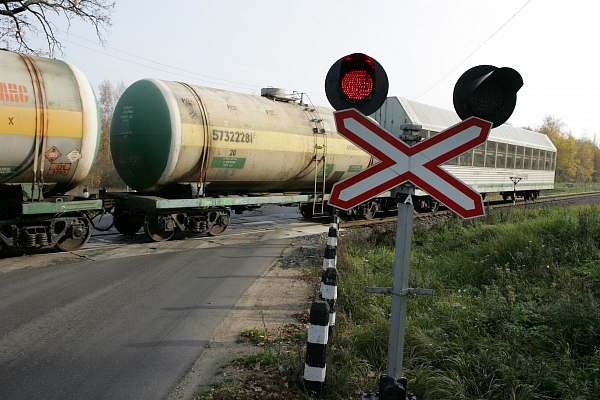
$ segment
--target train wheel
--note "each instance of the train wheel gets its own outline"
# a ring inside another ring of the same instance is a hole
[[[114,225],[117,231],[123,235],[127,236],[131,236],[136,234],[143,226],[143,222],[140,222],[139,219],[133,216],[122,211],[116,211],[114,215]]]
[[[73,217],[74,219],[69,226],[65,226],[66,231],[64,235],[60,238],[55,246],[58,249],[64,251],[73,251],[83,246],[89,239],[91,235],[90,222],[87,217],[80,213],[72,212],[74,213],[66,213],[59,216],[62,217]],[[55,226],[60,226],[64,223],[60,221],[55,224]]]
[[[144,224],[144,230],[147,236],[152,240],[157,242],[166,241],[170,239],[174,234],[174,230],[167,231],[162,227],[159,226],[158,220],[159,216],[155,213],[151,213],[146,216]]]
[[[313,208],[312,204],[303,204],[298,208],[300,208],[300,212],[303,218],[308,219],[312,219],[313,215]]]
[[[210,229],[208,233],[211,236],[217,236],[223,233],[227,228],[229,226],[230,220],[229,216],[225,214],[226,215],[221,215],[219,219]]]

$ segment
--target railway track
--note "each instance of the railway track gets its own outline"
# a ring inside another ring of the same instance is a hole
[[[539,197],[534,201],[517,200],[516,202],[508,202],[501,200],[484,201],[486,210],[490,210],[517,207],[538,207],[555,203],[573,203],[566,206],[600,204],[600,192],[587,192],[583,193],[563,194],[543,196]],[[385,215],[379,215],[372,219],[368,220],[348,220],[342,221],[340,225],[344,228],[382,224],[396,221],[396,215],[390,215],[390,213],[395,213],[395,210]],[[445,209],[445,207],[441,207],[437,210],[432,212],[415,213],[414,218],[417,220],[435,218],[443,218],[455,215],[452,211]]]
[[[534,201],[529,201],[519,200],[514,203],[501,200],[495,200],[485,201],[485,205],[487,210],[517,207],[537,207],[553,203],[563,203],[574,202],[576,204],[586,204],[587,199],[589,204],[600,204],[600,192],[588,192],[586,193],[565,194],[555,195],[543,196]],[[397,217],[394,210],[385,214],[381,213],[377,214],[375,218],[367,220],[362,219],[352,220],[345,220],[341,222],[341,227],[345,228],[374,225],[395,222]],[[442,207],[434,212],[416,213],[414,216],[415,220],[423,220],[435,218],[445,218],[454,215],[454,213]],[[123,236],[114,230],[107,231],[94,231],[92,237],[97,241],[112,240],[110,238]],[[313,221],[323,225],[327,225],[331,222],[329,217],[321,217]],[[137,235],[128,240],[122,239],[127,243],[139,242],[142,235]],[[232,221],[232,225],[230,228],[234,228],[242,221]],[[223,235],[231,234],[232,229],[228,229]]]

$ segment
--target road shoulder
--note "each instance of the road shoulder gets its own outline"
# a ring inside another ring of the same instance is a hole
[[[248,290],[216,330],[209,344],[169,396],[168,400],[193,399],[198,390],[222,381],[227,378],[221,369],[236,358],[258,352],[261,348],[239,341],[241,332],[250,329],[256,329],[274,331],[289,324],[298,323],[296,316],[309,308],[311,299],[314,294],[314,284],[302,278],[309,268],[322,263],[322,251],[318,245],[320,235],[297,237],[290,247],[285,250],[280,258],[268,268],[265,272]]]

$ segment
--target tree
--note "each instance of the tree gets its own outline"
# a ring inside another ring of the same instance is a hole
[[[9,50],[31,53],[37,55],[54,56],[56,52],[62,53],[63,48],[57,35],[60,31],[50,18],[53,15],[65,17],[70,27],[72,20],[79,19],[89,23],[93,26],[100,41],[104,43],[103,34],[111,24],[111,15],[114,9],[115,2],[111,0],[0,0],[0,45]],[[45,37],[47,44],[47,52],[37,48],[32,44],[30,35],[37,38],[41,33]]]
[[[536,131],[547,135],[557,149],[556,176],[556,181],[568,182],[570,179],[575,178],[580,161],[576,158],[577,150],[577,143],[571,132],[565,130],[564,124],[560,119],[550,116],[546,116],[541,126]]]
[[[99,188],[103,187],[112,188],[125,188],[126,186],[117,173],[112,161],[112,157],[110,151],[110,126],[114,109],[119,98],[126,88],[122,81],[114,87],[109,80],[103,80],[99,86],[99,99],[98,103],[100,111],[101,134],[100,145],[97,157],[88,176],[83,183],[87,188]]]
[[[576,181],[581,182],[587,182],[591,181],[595,169],[594,162],[594,155],[596,146],[591,140],[587,139],[581,139],[577,141],[577,148],[576,157],[578,161],[578,165],[576,175]]]

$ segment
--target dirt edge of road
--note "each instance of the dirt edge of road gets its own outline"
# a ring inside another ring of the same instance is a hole
[[[193,399],[199,389],[221,381],[227,378],[219,371],[226,365],[238,357],[258,352],[261,348],[239,341],[240,335],[246,329],[275,330],[291,323],[298,323],[293,314],[309,309],[314,288],[314,284],[302,279],[302,275],[309,267],[322,264],[323,251],[319,246],[320,235],[297,237],[292,243],[249,289],[215,331],[210,343],[187,373],[169,395],[167,400]]]

